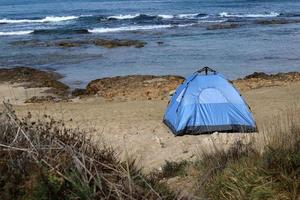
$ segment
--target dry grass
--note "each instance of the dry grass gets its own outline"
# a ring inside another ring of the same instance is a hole
[[[295,199],[300,199],[300,122],[299,118],[300,114],[299,110],[293,107],[295,109],[288,109],[283,113],[278,116],[272,118],[251,141],[250,143],[237,142],[228,150],[216,148],[212,153],[204,153],[202,159],[197,161],[194,165],[199,174],[197,183],[195,187],[195,193],[199,196],[210,199]]]
[[[47,116],[36,122],[32,121],[30,113],[23,119],[18,119],[14,113],[10,105],[5,104],[6,109],[0,116],[0,186],[0,195],[2,200],[11,199],[173,199],[174,195],[166,189],[166,187],[143,175],[139,169],[135,167],[134,160],[124,162],[120,162],[111,148],[103,147],[97,147],[91,140],[87,133],[81,132],[77,130],[67,129],[62,121],[55,121],[51,117]]]
[[[201,158],[194,162],[182,161],[178,163],[174,162],[167,162],[162,171],[145,175],[136,167],[133,160],[124,162],[120,162],[111,148],[96,145],[86,133],[66,128],[62,121],[56,121],[47,115],[41,120],[33,122],[30,115],[21,120],[16,117],[10,106],[6,104],[6,109],[0,116],[0,195],[2,200],[11,199],[172,199],[179,198],[167,188],[168,179],[178,178],[175,183],[180,185],[180,180],[193,179],[193,189],[187,188],[188,194],[180,198],[203,199],[287,199],[300,200],[300,111],[296,106],[273,118],[260,129],[260,133],[256,134],[249,140],[237,141],[230,147],[226,149],[216,145],[208,151],[204,151]]]
[[[189,196],[194,199],[225,199],[229,200],[252,199],[285,199],[300,200],[300,111],[294,104],[291,109],[287,109],[282,113],[273,117],[262,127],[260,127],[260,132],[249,137],[237,141],[228,148],[221,145],[213,144],[209,150],[202,150],[201,157],[194,162],[182,161],[178,163],[172,162],[167,162],[162,171],[158,177],[168,178],[177,177],[176,184],[180,184],[181,179],[183,184],[188,179],[192,180],[193,184],[192,188],[187,189],[183,187],[183,190],[190,191]]]

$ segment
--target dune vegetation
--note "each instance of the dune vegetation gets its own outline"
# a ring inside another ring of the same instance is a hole
[[[285,114],[275,117],[248,141],[237,141],[229,148],[213,146],[209,152],[203,150],[200,157],[194,161],[166,162],[161,171],[155,171],[146,175],[135,164],[134,159],[129,158],[125,161],[120,161],[114,150],[100,141],[93,141],[89,134],[76,129],[70,129],[65,126],[63,121],[57,121],[49,116],[44,116],[43,119],[33,120],[29,112],[27,117],[19,119],[9,104],[5,104],[5,109],[1,114],[0,133],[0,193],[1,199],[87,199],[299,199],[300,193],[300,136],[299,109],[288,110]],[[175,177],[176,181],[170,182]]]
[[[213,145],[209,152],[205,151],[201,152],[201,156],[194,162],[180,161],[182,162],[166,162],[162,172],[157,174],[161,178],[179,177],[177,181],[177,185],[188,180],[192,180],[192,187],[187,189],[183,187],[186,193],[192,194],[192,198],[211,199],[226,199],[230,200],[251,199],[293,199],[295,200],[300,198],[300,128],[299,111],[295,105],[294,109],[289,109],[283,114],[276,116],[265,125],[261,129],[259,133],[253,134],[247,142],[238,140],[228,149],[219,146]]]
[[[118,160],[114,151],[110,148],[95,143],[87,133],[66,128],[62,121],[56,121],[49,116],[45,116],[41,119],[37,121],[32,121],[30,112],[24,119],[18,119],[10,105],[5,104],[6,109],[1,113],[0,136],[0,151],[1,155],[0,170],[0,196],[2,200],[21,199],[37,199],[41,200],[52,199],[171,199],[175,198],[174,194],[165,187],[157,182],[142,174],[140,170],[134,164],[134,160],[127,159],[124,163]]]

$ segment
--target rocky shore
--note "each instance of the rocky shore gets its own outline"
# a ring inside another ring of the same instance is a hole
[[[67,95],[69,91],[69,87],[65,84],[59,81],[59,79],[63,78],[63,76],[55,72],[51,71],[44,71],[29,67],[17,67],[15,68],[4,68],[0,69],[0,83],[4,83],[4,82],[12,84],[16,83],[26,88],[40,88],[42,87],[49,88],[48,92],[57,95],[63,96]]]
[[[181,84],[184,80],[184,78],[179,76],[158,76],[138,75],[133,76],[128,76],[107,78],[99,79],[92,81],[87,85],[86,89],[80,91],[79,95],[95,95],[103,97],[110,100],[134,100],[169,99],[180,83]],[[294,82],[300,81],[300,72],[293,72],[273,74],[268,74],[261,72],[256,72],[243,78],[231,81],[239,90],[244,91],[265,87],[278,86],[283,86],[288,84]]]
[[[26,101],[26,103],[31,103],[52,102],[64,100],[65,101],[71,97],[82,97],[97,96],[109,101],[117,100],[118,101],[147,100],[169,100],[171,96],[179,85],[184,81],[184,77],[171,75],[165,76],[141,75],[135,75],[121,76],[97,79],[92,81],[83,89],[75,89],[71,93],[68,86],[60,81],[63,76],[51,71],[43,71],[27,67],[16,67],[18,68],[4,69],[0,69],[0,83],[8,82],[8,83],[13,84],[17,83],[26,88],[39,88],[43,87],[48,88],[45,95],[37,97],[35,96],[29,97]],[[233,80],[232,82],[239,90],[244,91],[265,87],[279,86],[283,86],[293,82],[300,81],[300,72],[293,72],[273,74],[268,74],[261,72],[256,72],[241,79]],[[55,98],[52,97],[54,94]]]
[[[41,47],[60,47],[65,48],[80,47],[86,45],[91,45],[108,48],[129,47],[141,48],[145,46],[147,43],[143,41],[138,40],[118,39],[102,39],[96,38],[98,39],[77,40],[64,39],[64,40],[60,39],[48,41],[44,41],[36,39],[30,40],[23,40],[17,41],[10,43],[11,45],[18,46]]]
[[[97,95],[111,100],[115,99],[124,100],[146,100],[159,99],[161,100],[168,99],[170,95],[170,92],[174,91],[184,80],[184,78],[179,76],[162,76],[140,75],[133,75],[129,76],[106,78],[94,80],[89,83],[86,88],[86,95]]]
[[[232,81],[235,86],[240,90],[243,91],[247,91],[253,89],[255,89],[264,87],[281,86],[287,85],[287,84],[300,81],[300,73],[298,72],[276,73],[278,74],[268,74],[261,72],[254,72],[253,74],[246,76],[243,78]]]

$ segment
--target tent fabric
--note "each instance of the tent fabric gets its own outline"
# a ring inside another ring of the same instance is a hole
[[[192,134],[199,134],[215,132],[257,132],[256,123],[250,110],[249,107],[237,89],[221,74],[217,73],[209,74],[203,74],[196,72],[185,80],[177,89],[172,98],[165,113],[164,122],[172,131],[175,135]]]

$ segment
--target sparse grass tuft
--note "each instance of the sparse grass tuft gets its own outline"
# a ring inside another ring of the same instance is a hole
[[[184,160],[179,162],[170,161],[166,161],[165,165],[162,166],[162,168],[161,177],[165,178],[169,178],[177,176],[183,176],[187,175],[186,169],[189,165],[190,163],[188,161]]]

